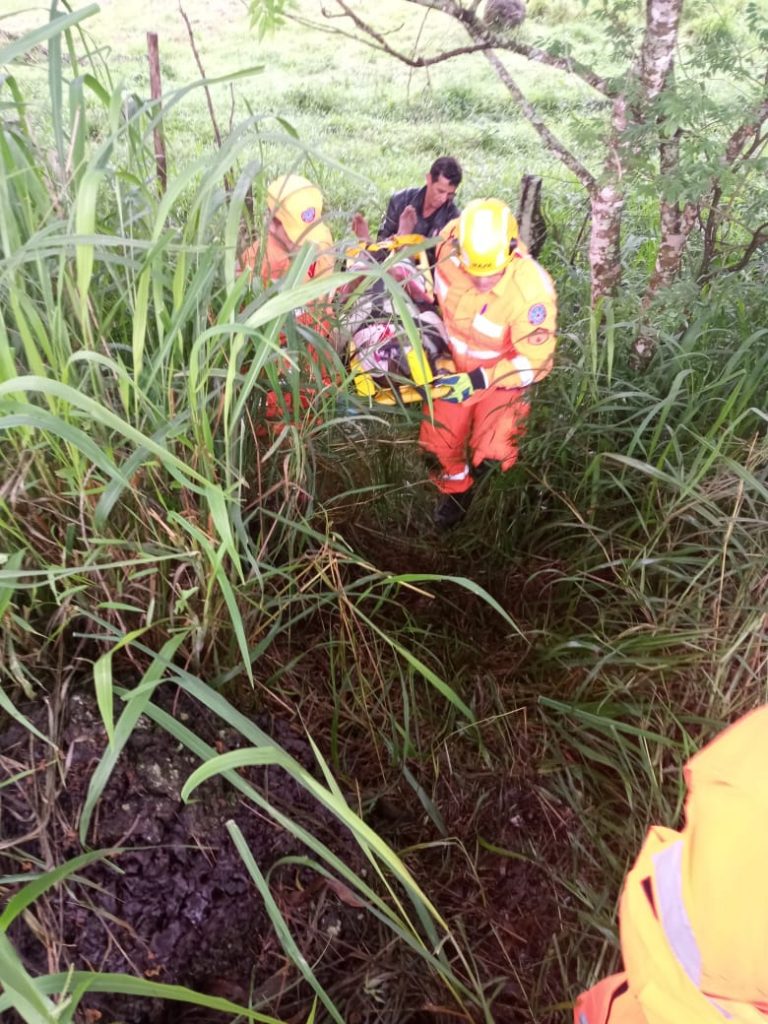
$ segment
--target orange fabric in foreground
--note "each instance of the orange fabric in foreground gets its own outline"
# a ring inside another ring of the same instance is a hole
[[[627,1001],[610,1003],[605,997],[610,979],[584,993],[575,1004],[574,1024],[721,1024],[729,1019],[737,1024],[766,1024],[768,999],[768,911],[768,707],[760,707],[735,723],[689,761],[684,772],[688,788],[685,826],[681,831],[652,827],[635,864],[626,879],[620,906],[620,935],[628,989]]]

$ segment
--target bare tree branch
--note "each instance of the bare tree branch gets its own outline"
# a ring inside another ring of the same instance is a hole
[[[545,124],[533,106],[523,93],[505,66],[493,50],[486,50],[484,55],[493,68],[495,72],[526,118],[537,132],[548,149],[552,152],[566,165],[589,192],[593,193],[597,186],[595,179],[589,171],[565,146]]]
[[[387,42],[386,38],[361,17],[343,0],[334,0],[344,15],[349,18],[361,32],[379,45],[373,44],[356,36],[350,36],[395,58],[408,66],[419,68],[429,67],[460,55],[482,52],[492,49],[514,53],[532,62],[541,64],[577,76],[606,98],[613,98],[619,93],[607,79],[599,75],[590,67],[572,58],[556,56],[547,51],[518,40],[506,38],[489,30],[475,14],[477,3],[470,10],[447,0],[406,0],[408,2],[452,17],[464,26],[473,41],[470,45],[439,52],[431,56],[414,57],[396,49]],[[322,7],[323,16],[330,19],[335,16],[326,8]]]
[[[720,201],[722,197],[722,190],[719,180],[715,179],[712,184],[708,200],[708,210],[706,220],[703,224],[703,239],[702,254],[696,280],[701,283],[713,276],[711,272],[711,265],[715,256],[717,233],[720,222]]]
[[[383,34],[377,31],[354,11],[345,0],[334,0],[337,6],[367,38],[361,41],[411,67],[427,67],[459,55],[480,52],[486,57],[502,83],[541,138],[547,148],[567,166],[587,190],[592,193],[596,190],[596,183],[592,174],[565,146],[546,125],[533,106],[527,99],[492,47],[495,40],[474,15],[477,4],[470,10],[448,0],[408,0],[418,5],[453,17],[464,25],[473,42],[469,46],[455,48],[430,57],[413,57],[392,47]],[[542,51],[500,41],[500,47],[526,55],[523,50],[535,51],[537,56],[528,59],[538,59]],[[561,70],[569,70],[569,62],[561,59],[551,58]],[[592,73],[594,87],[603,86],[605,81]],[[330,17],[328,10],[322,7],[324,17]]]
[[[198,51],[195,43],[194,36],[190,21],[180,2],[179,7],[179,11],[185,23],[189,38],[190,45],[197,65],[201,75],[204,80],[206,79],[206,74]],[[215,114],[211,95],[208,86],[204,84],[204,91],[217,145],[220,149],[222,144],[222,140]]]
[[[752,117],[743,122],[729,137],[722,160],[723,166],[732,170],[738,163],[743,163],[756,153],[766,143],[759,130],[768,118],[768,96],[766,96],[756,108]],[[723,190],[719,176],[712,176],[708,197],[702,204],[708,206],[709,210],[704,230],[704,244],[702,256],[696,280],[702,283],[714,276],[711,268],[716,255],[718,229],[721,221],[720,204]],[[741,259],[735,263],[723,269],[724,273],[742,269],[747,264],[758,247],[765,241],[764,234],[765,225],[761,225],[755,232]],[[768,71],[765,79],[768,84]]]
[[[723,273],[729,273],[738,271],[744,268],[758,249],[763,245],[768,243],[768,221],[759,226],[753,233],[752,239],[744,251],[741,259],[735,263],[723,268]]]
[[[760,128],[768,119],[768,96],[765,96],[751,119],[746,121],[733,132],[728,141],[725,154],[725,161],[728,166],[733,165],[743,151],[749,140],[754,137],[759,137]]]
[[[360,40],[358,36],[336,30],[347,37],[363,42],[368,46],[395,58],[401,63],[414,68],[426,68],[451,59],[457,56],[481,52],[489,48],[487,43],[472,44],[455,48],[427,57],[412,57],[392,47],[381,34],[376,31],[347,6],[344,0],[336,0],[337,4],[362,32],[375,41],[375,45],[367,40]],[[324,17],[333,17],[323,8]]]

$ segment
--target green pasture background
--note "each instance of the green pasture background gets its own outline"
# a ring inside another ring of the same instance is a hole
[[[495,194],[515,205],[520,176],[530,172],[545,176],[545,195],[567,193],[571,176],[544,150],[536,134],[513,105],[481,56],[471,55],[428,69],[410,69],[352,40],[319,33],[295,23],[259,42],[250,28],[246,6],[238,0],[191,1],[183,3],[207,77],[214,78],[257,65],[264,71],[235,85],[234,96],[226,84],[210,89],[221,131],[252,114],[286,119],[296,130],[307,152],[336,161],[337,167],[315,158],[316,175],[327,197],[332,226],[340,236],[357,208],[377,222],[393,189],[420,182],[435,156],[454,153],[466,169],[461,197]],[[86,27],[102,51],[114,81],[144,99],[148,94],[146,32],[158,33],[164,89],[170,91],[200,77],[184,20],[175,3],[154,4],[144,0],[133,3],[107,1]],[[191,94],[166,122],[170,160],[181,161],[208,150],[214,138],[202,91]],[[564,116],[588,102],[587,91],[557,72],[531,67],[525,69],[526,93],[565,129]],[[404,49],[420,38],[461,45],[461,33],[446,30],[446,21],[392,2],[390,18],[409,27]],[[14,32],[35,22],[35,14],[29,12],[0,20],[0,29]],[[276,174],[282,170],[292,155],[275,153],[271,165]],[[369,2],[356,5],[363,13],[381,11],[382,5]],[[318,5],[302,0],[298,12],[317,11]],[[560,5],[545,10],[549,20],[562,15]],[[9,15],[14,4],[1,0],[0,15]],[[36,71],[30,67],[29,76],[46,76],[43,60]],[[585,31],[585,51],[589,51],[589,31]],[[526,62],[513,61],[520,70]]]

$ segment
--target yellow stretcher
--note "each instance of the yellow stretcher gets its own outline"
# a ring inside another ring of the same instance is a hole
[[[378,241],[361,242],[359,245],[346,249],[345,254],[349,259],[353,259],[363,253],[394,252],[409,247],[422,245],[429,240],[425,236],[417,234],[402,234]],[[434,302],[434,283],[433,276],[427,253],[423,249],[412,252],[409,258],[418,274],[424,289],[425,298],[430,302]]]
[[[406,404],[418,402],[424,402],[427,390],[432,399],[440,399],[450,392],[450,388],[445,385],[441,385],[422,387],[417,387],[410,385],[403,385],[396,388],[379,388],[373,397],[374,403],[393,406],[401,402]]]
[[[434,371],[423,350],[418,352],[411,346],[405,353],[411,383],[383,387],[378,384],[371,372],[362,367],[356,351],[350,350],[350,367],[353,372],[355,389],[358,395],[370,398],[377,404],[394,406],[401,403],[408,404],[424,401],[428,393],[434,400],[443,397],[451,390],[448,386],[434,385]],[[416,234],[402,234],[380,241],[363,243],[346,251],[347,257],[354,258],[363,252],[396,251],[406,247],[419,245],[427,241],[424,236]],[[411,257],[421,277],[430,302],[434,297],[432,273],[426,253],[422,250]],[[437,368],[455,372],[455,366],[450,358],[440,357],[437,361]]]
[[[416,234],[402,234],[378,241],[374,241],[362,242],[356,246],[347,249],[345,253],[347,257],[353,258],[363,252],[393,251],[412,245],[419,245],[423,243],[427,240],[424,235]]]
[[[434,372],[423,351],[418,352],[411,347],[405,354],[412,383],[405,383],[388,387],[381,387],[370,372],[361,368],[355,354],[350,357],[350,367],[354,373],[353,381],[358,395],[371,398],[377,404],[394,406],[400,403],[409,404],[424,401],[428,392],[432,399],[440,399],[450,392],[450,388],[445,385],[434,384]],[[437,361],[437,369],[456,372],[453,362],[449,357],[440,357]]]

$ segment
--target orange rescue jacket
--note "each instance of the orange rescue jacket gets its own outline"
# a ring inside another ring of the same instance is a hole
[[[277,281],[285,275],[290,267],[292,256],[279,245],[271,235],[267,234],[266,252],[259,268],[259,275],[265,286]],[[329,318],[329,310],[326,306],[313,303],[312,305],[295,311],[295,318],[297,323],[310,327],[326,338],[331,337],[331,326]],[[333,240],[326,228],[327,243],[323,244],[320,253],[317,258],[310,266],[305,277],[305,281],[326,276],[334,270]],[[240,267],[249,270],[252,279],[257,267],[260,248],[259,240],[257,240],[240,255]],[[325,226],[317,225],[316,234]]]
[[[471,276],[461,266],[456,250],[458,219],[447,224],[443,232],[444,242],[438,246],[435,270],[435,291],[447,332],[452,356],[458,371],[467,373],[482,367],[489,386],[508,388],[525,387],[544,378],[551,370],[556,340],[556,293],[551,277],[528,253],[526,247],[520,242],[500,281],[488,292],[478,291]]]
[[[684,771],[688,791],[685,828],[681,831],[652,827],[634,867],[627,876],[620,904],[620,933],[625,972],[602,982],[578,998],[573,1015],[577,1024],[768,1024],[768,705],[741,718],[689,761]]]
[[[271,235],[267,234],[266,252],[259,268],[259,275],[264,285],[275,282],[284,276],[290,267],[292,255],[284,250]],[[334,257],[332,252],[333,240],[329,232],[327,232],[327,243],[323,245],[317,258],[308,269],[305,280],[326,276],[333,271]],[[259,240],[243,251],[240,258],[241,267],[249,269],[252,278],[257,266],[260,248]]]

